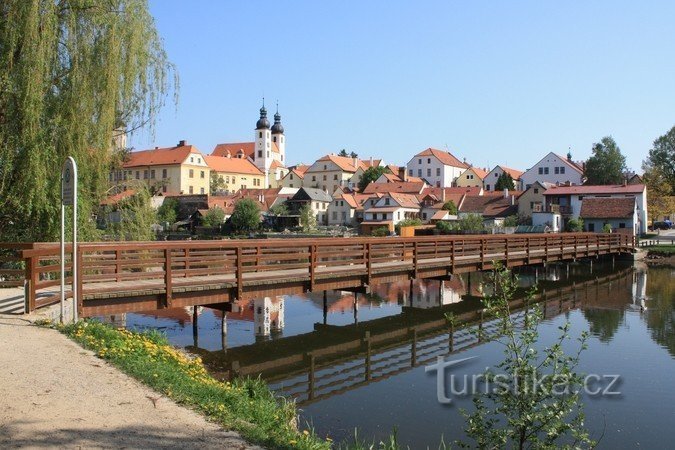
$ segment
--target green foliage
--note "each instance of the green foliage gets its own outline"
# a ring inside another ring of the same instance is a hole
[[[460,229],[459,228],[458,224],[453,223],[444,221],[440,221],[436,223],[436,228],[442,233],[449,233],[458,229]]]
[[[610,233],[612,232],[612,228],[611,224],[607,223],[603,225],[603,233]]]
[[[390,172],[388,168],[383,166],[373,166],[367,168],[358,183],[358,188],[361,192],[365,189],[367,185],[376,180],[382,175]]]
[[[300,216],[300,224],[304,232],[309,232],[316,229],[317,223],[316,217],[309,204],[307,203],[301,207],[299,212]]]
[[[494,188],[495,191],[502,191],[503,189],[507,189],[511,191],[515,189],[515,183],[511,175],[507,172],[503,172],[498,178]]]
[[[286,204],[286,202],[284,202],[272,206],[268,211],[269,214],[272,215],[276,216],[287,215],[289,214],[289,210]]]
[[[485,382],[493,389],[478,389],[473,398],[474,412],[463,412],[467,420],[466,433],[472,442],[459,444],[465,447],[490,448],[591,448],[595,445],[584,426],[583,405],[579,394],[584,382],[583,377],[576,372],[581,352],[586,348],[587,331],[578,338],[579,346],[575,353],[568,355],[563,349],[563,343],[570,339],[570,321],[559,327],[560,333],[554,344],[540,351],[538,327],[544,318],[540,307],[527,308],[522,322],[511,312],[509,302],[513,299],[518,285],[517,278],[507,269],[497,267],[492,274],[488,285],[483,289],[493,289],[493,293],[482,298],[487,316],[495,319],[501,334],[496,340],[503,346],[504,359],[492,369],[487,369],[483,375]],[[530,291],[526,301],[528,305],[532,302],[534,291]],[[473,332],[481,335],[479,329]]]
[[[578,218],[574,219],[575,218],[568,220],[566,227],[566,231],[571,232],[582,232],[584,227],[584,223],[582,218]]]
[[[386,227],[380,227],[373,230],[372,229],[371,235],[375,237],[385,237],[389,235],[390,233],[389,229]]]
[[[225,180],[222,175],[218,175],[216,171],[210,171],[210,195],[216,195],[223,191],[226,186]]]
[[[115,207],[120,212],[120,223],[110,223],[106,233],[118,240],[139,241],[154,240],[155,234],[151,227],[157,223],[157,215],[151,203],[151,198],[148,190],[141,184],[135,188],[136,194],[121,200]]]
[[[450,200],[443,204],[442,209],[447,211],[452,215],[457,215],[458,211],[458,209],[454,202],[455,201]]]
[[[592,185],[598,185],[621,184],[624,179],[624,173],[626,169],[625,157],[621,152],[619,147],[611,136],[607,136],[602,138],[600,142],[593,145],[592,151],[593,155],[586,161],[585,175],[587,179],[585,184]]]
[[[225,217],[225,213],[220,207],[216,207],[208,210],[208,211],[202,221],[202,226],[214,228],[219,227],[224,223]]]
[[[260,209],[257,203],[251,199],[244,198],[239,200],[235,203],[233,212],[230,221],[235,232],[241,232],[246,233],[257,229],[260,223]]]
[[[655,140],[651,149],[650,149],[647,161],[650,168],[657,169],[664,180],[670,187],[670,191],[669,195],[675,195],[675,126],[664,135]]]
[[[157,221],[162,224],[167,223],[171,225],[175,223],[177,219],[179,205],[178,201],[174,198],[165,198],[162,204],[157,211]]]
[[[402,220],[395,225],[395,231],[399,234],[402,227],[417,226],[418,226],[422,225],[422,221],[420,219],[416,218],[408,218]]]
[[[519,223],[519,219],[518,215],[515,214],[510,216],[506,217],[503,223],[504,227],[516,227]]]
[[[248,440],[267,448],[330,449],[331,443],[315,435],[311,429],[302,431],[298,430],[295,425],[298,412],[292,402],[288,402],[274,395],[262,380],[249,378],[235,379],[230,382],[222,382],[215,379],[208,373],[199,357],[193,358],[171,346],[165,336],[157,332],[138,333],[115,329],[108,325],[92,321],[57,327],[66,335],[122,371],[140,381],[162,395],[199,412],[225,428],[235,430]]]
[[[474,213],[466,215],[459,220],[459,229],[463,231],[476,232],[483,231],[485,228],[481,214],[472,214]]]
[[[7,226],[0,229],[1,240],[25,240],[48,241],[58,239],[60,227],[60,169],[66,156],[73,156],[78,165],[79,197],[79,226],[83,240],[94,236],[95,223],[91,219],[107,189],[114,136],[147,125],[151,127],[167,94],[176,83],[172,66],[168,61],[146,0],[116,0],[105,2],[77,0],[65,1],[43,0],[4,0],[0,9],[0,171],[0,224],[30,224],[30,226]]]

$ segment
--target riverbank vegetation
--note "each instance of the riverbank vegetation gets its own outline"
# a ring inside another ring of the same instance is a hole
[[[170,345],[164,335],[156,332],[139,333],[116,329],[108,325],[93,321],[84,321],[56,328],[83,346],[129,375],[141,381],[159,393],[176,402],[199,411],[209,419],[227,428],[238,432],[249,441],[271,448],[288,449],[331,449],[331,438],[320,438],[310,430],[300,430],[297,425],[297,412],[294,404],[274,395],[263,381],[256,379],[238,379],[231,382],[221,382],[213,378],[206,370],[199,357],[194,358]]]

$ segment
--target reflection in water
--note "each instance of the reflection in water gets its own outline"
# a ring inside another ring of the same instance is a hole
[[[261,375],[278,391],[301,402],[303,419],[312,422],[317,432],[339,439],[349,437],[358,425],[361,434],[381,438],[397,425],[401,442],[414,448],[437,447],[439,437],[460,434],[464,423],[456,409],[444,409],[436,403],[434,381],[424,374],[423,365],[438,356],[465,351],[480,358],[478,372],[499,360],[501,350],[488,342],[479,341],[464,329],[449,330],[443,313],[451,311],[469,327],[480,328],[484,340],[498,331],[480,315],[480,272],[438,280],[421,280],[376,286],[372,292],[317,292],[299,296],[274,297],[243,303],[239,311],[227,313],[227,344],[221,342],[222,314],[204,307],[197,323],[198,339],[194,339],[192,310],[164,310],[113,318],[119,324],[130,328],[149,327],[164,329],[171,341],[201,355],[215,376],[225,378],[235,375]],[[576,336],[587,328],[593,334],[582,370],[587,373],[619,373],[625,381],[621,388],[625,394],[619,401],[595,400],[587,402],[588,423],[596,431],[607,428],[601,445],[607,448],[640,445],[652,448],[675,438],[675,431],[667,424],[672,417],[660,409],[675,402],[669,374],[675,372],[675,278],[671,268],[652,268],[585,261],[576,263],[522,268],[518,277],[523,290],[537,282],[540,290],[540,304],[548,321],[542,325],[542,337],[553,337],[565,316],[571,320]],[[457,403],[462,407],[471,407],[470,403]]]

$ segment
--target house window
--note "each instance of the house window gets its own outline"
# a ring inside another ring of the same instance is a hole
[[[167,178],[167,169],[162,169],[162,177],[163,179]]]
[[[193,186],[189,186],[189,194],[193,194],[194,188],[193,190]]]
[[[258,153],[258,157],[261,158],[262,158],[262,150],[259,150]]]
[[[544,168],[540,167],[538,169],[538,174],[541,175],[543,174],[543,169]]]
[[[194,161],[194,157],[190,157],[190,162],[193,163]]]
[[[262,138],[262,132],[259,132],[259,138]]]
[[[337,180],[338,179],[338,175],[336,174],[334,174],[334,178],[332,179]]]
[[[323,168],[323,170],[327,170],[327,165],[324,165]]]
[[[326,181],[327,179],[327,177],[324,173],[323,177],[323,181]]]
[[[418,177],[422,177],[422,169],[418,169]]]
[[[155,170],[151,170],[150,174],[150,178],[153,179],[155,179]]]
[[[162,192],[165,193],[167,192],[167,187],[168,186],[164,185],[162,187]]]
[[[422,162],[421,158],[419,159],[418,160],[418,164],[422,164]]]
[[[619,223],[619,228],[626,228],[626,224],[624,223]]]
[[[539,189],[537,188],[536,188],[533,190],[534,194],[538,194],[539,193]]]
[[[429,165],[431,161],[430,162],[430,158],[429,159],[428,157],[427,162]]]
[[[189,178],[194,178],[194,171],[193,169],[189,169]]]
[[[427,177],[430,177],[431,175],[431,168],[427,168]]]
[[[497,177],[500,175],[497,173],[495,173],[494,176]]]
[[[442,169],[438,168],[436,170],[436,175],[439,176],[441,175],[441,170]]]
[[[201,194],[205,194],[205,189],[203,186],[201,189],[200,187],[200,192]]]
[[[198,164],[201,164],[201,158],[198,158],[197,160]]]
[[[293,174],[290,174],[290,180],[293,180]]]
[[[232,184],[236,184],[236,177],[234,176],[232,176]]]
[[[398,220],[402,219],[401,218],[401,212],[399,211],[398,210],[397,215]]]
[[[340,206],[344,206],[344,201],[341,200],[340,202]]]
[[[277,139],[275,135],[273,138],[273,142],[277,142]]]
[[[314,174],[312,177],[312,181],[316,181],[316,177]]]
[[[203,178],[201,179],[205,178],[205,171],[201,171],[200,174],[200,178]]]
[[[413,169],[410,169],[409,172],[409,176],[413,176]]]
[[[144,170],[143,178],[146,179],[148,178],[148,170]]]
[[[579,195],[581,196],[578,196],[578,200],[581,201],[583,200],[583,196]]]
[[[549,174],[549,167],[545,167],[544,170],[544,174],[547,175]]]
[[[554,169],[554,173],[557,174],[561,173],[560,172],[560,169],[557,165]]]
[[[373,213],[373,220],[378,220],[378,215],[377,213]]]
[[[486,190],[489,191],[490,191],[490,184],[487,184],[486,186]]]
[[[562,166],[560,168],[560,174],[565,174],[565,168],[566,167]]]
[[[385,200],[385,205],[390,205],[390,200],[391,199],[387,198]]]
[[[138,171],[136,171],[135,176],[136,179],[140,179],[140,172]]]
[[[230,179],[229,175],[225,177],[225,182],[227,185],[228,183],[229,185]]]

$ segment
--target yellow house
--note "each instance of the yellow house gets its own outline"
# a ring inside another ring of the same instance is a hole
[[[487,176],[488,172],[482,169],[475,167],[469,167],[456,179],[456,183],[457,187],[483,187],[483,179]]]
[[[178,194],[208,194],[210,182],[209,174],[210,171],[203,154],[195,147],[182,140],[174,147],[131,152],[128,158],[122,165],[121,169],[115,170],[110,173],[110,182],[126,187],[133,187],[133,183],[137,180],[146,183],[155,193]]]
[[[304,175],[302,187],[319,189],[330,193],[331,194],[341,187],[349,187],[349,182],[358,170],[366,167],[365,163],[357,158],[342,157],[333,154],[329,154],[319,159],[307,169]]]
[[[206,156],[207,163],[211,171],[211,176],[217,176],[222,178],[222,183],[220,188],[227,193],[233,193],[241,189],[259,189],[266,188],[265,184],[265,174],[249,160],[247,158],[212,156]]]

